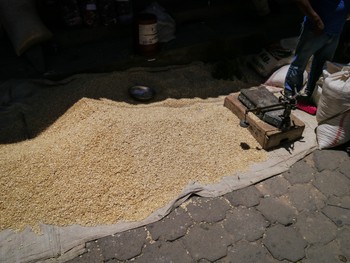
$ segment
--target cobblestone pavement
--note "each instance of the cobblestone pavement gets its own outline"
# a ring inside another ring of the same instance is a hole
[[[350,262],[350,158],[345,151],[331,150],[317,150],[295,164],[286,172],[251,186],[214,198],[193,197],[162,220],[142,227],[99,239],[85,244],[87,252],[69,261],[70,263],[109,262],[146,262],[159,263],[213,262],[222,263],[231,262],[246,263],[294,262],[317,263]]]

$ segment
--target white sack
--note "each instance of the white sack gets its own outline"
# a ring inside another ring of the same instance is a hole
[[[327,61],[324,68],[321,76],[317,82],[316,85],[315,89],[312,95],[312,99],[314,103],[318,106],[322,92],[322,87],[325,79],[330,76],[330,75],[335,73],[341,71],[344,66],[346,66],[347,65]]]
[[[255,69],[257,73],[263,77],[267,77],[268,76],[277,69],[287,64],[291,64],[290,63],[292,59],[292,56],[287,57],[283,58],[274,57],[268,50],[264,49],[259,53],[260,54],[255,55],[251,58],[250,65]]]
[[[273,86],[277,87],[284,88],[285,79],[290,65],[284,65],[273,73],[264,84],[269,86]],[[308,74],[305,70],[303,76],[303,87],[306,83],[308,78]]]
[[[350,140],[350,71],[349,73],[350,68],[345,67],[339,72],[332,74],[325,79],[322,88],[322,92],[318,106],[316,117],[318,124],[316,131],[319,149],[331,148],[345,143]]]

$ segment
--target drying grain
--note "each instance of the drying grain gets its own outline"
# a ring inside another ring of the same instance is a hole
[[[187,100],[188,105],[183,101],[167,101],[166,105],[175,107],[136,107],[117,106],[115,102],[106,103],[83,98],[49,129],[40,136],[32,140],[2,147],[1,161],[1,229],[21,229],[27,225],[35,226],[39,222],[61,226],[72,224],[91,225],[116,223],[121,220],[131,221],[143,219],[155,210],[165,205],[177,196],[187,184],[194,181],[204,184],[216,183],[223,176],[246,170],[249,164],[265,160],[265,152],[255,148],[259,146],[246,129],[239,128],[237,119],[228,109],[224,108],[222,100],[204,103]],[[241,142],[247,143],[252,148],[245,152],[239,146]]]
[[[122,221],[136,221],[144,219],[157,209],[162,207],[178,196],[189,183],[211,184],[217,182],[223,177],[248,169],[249,165],[264,161],[268,155],[259,146],[248,130],[240,128],[238,119],[232,112],[223,106],[224,96],[215,98],[199,99],[170,99],[147,105],[134,105],[107,99],[82,98],[61,115],[52,125],[33,139],[12,144],[0,145],[0,230],[9,229],[20,230],[28,226],[37,228],[39,223],[61,226],[76,224],[87,226],[116,223]],[[250,150],[244,150],[239,146],[243,142],[250,146]]]

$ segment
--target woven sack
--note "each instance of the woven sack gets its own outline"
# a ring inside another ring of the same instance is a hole
[[[350,68],[345,67],[340,71],[330,75],[325,79],[322,88],[322,92],[318,106],[316,117],[318,124],[316,129],[316,133],[319,149],[332,148],[350,141]]]

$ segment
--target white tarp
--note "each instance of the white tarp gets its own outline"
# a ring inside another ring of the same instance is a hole
[[[151,223],[159,220],[170,212],[172,208],[178,206],[186,200],[191,194],[196,193],[196,195],[207,197],[215,197],[253,184],[270,177],[284,172],[288,170],[290,166],[310,153],[317,148],[314,130],[317,124],[314,116],[309,115],[300,111],[295,111],[294,114],[302,120],[306,125],[302,139],[294,143],[294,149],[288,149],[282,148],[269,152],[269,158],[266,162],[257,164],[252,166],[249,172],[236,174],[224,178],[217,184],[207,186],[203,186],[195,184],[190,185],[174,200],[166,206],[156,211],[143,221],[130,223],[119,223],[114,225],[91,227],[84,227],[76,225],[67,227],[59,227],[46,225],[42,225],[42,235],[37,235],[28,228],[24,231],[19,233],[9,230],[2,231],[0,234],[0,257],[4,263],[19,263],[50,259],[50,262],[63,262],[84,252],[84,243],[99,238]]]
[[[243,188],[275,175],[282,173],[288,170],[290,166],[310,153],[317,148],[315,130],[317,123],[314,116],[311,116],[303,112],[297,110],[292,112],[305,123],[305,129],[302,138],[294,143],[288,148],[281,148],[268,152],[268,160],[262,163],[258,163],[251,166],[248,172],[238,173],[223,177],[219,183],[204,186],[194,183],[189,185],[172,201],[160,209],[156,211],[144,220],[139,222],[122,222],[112,225],[102,225],[94,227],[83,227],[78,225],[74,225],[66,227],[61,227],[49,225],[41,225],[42,234],[38,235],[28,228],[21,232],[17,232],[10,230],[5,230],[0,233],[0,261],[4,263],[17,263],[45,261],[50,262],[64,262],[79,255],[85,251],[85,242],[127,230],[139,227],[159,220],[165,216],[175,207],[179,206],[193,194],[205,197],[217,197],[232,191]],[[191,73],[185,78],[190,78]],[[201,80],[204,75],[200,75]]]

